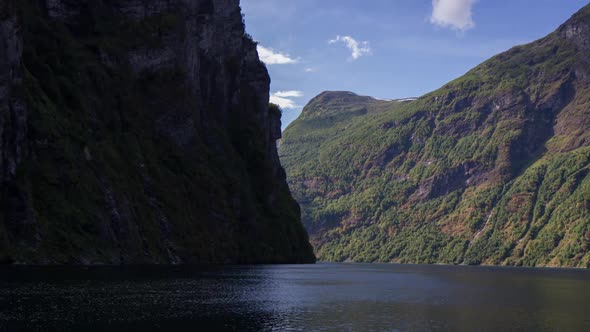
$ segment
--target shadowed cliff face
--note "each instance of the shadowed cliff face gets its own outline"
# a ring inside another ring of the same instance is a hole
[[[440,89],[408,103],[384,102],[380,112],[371,112],[374,101],[354,98],[342,93],[325,93],[313,99],[302,114],[285,132],[280,151],[294,196],[301,203],[303,219],[320,260],[351,261],[589,267],[590,265],[590,100],[589,52],[590,48],[590,6],[586,6],[553,33],[533,43],[515,47],[490,59]]]
[[[2,186],[0,193],[0,217],[3,222],[0,225],[0,252],[0,260],[9,259],[4,253],[8,250],[8,233],[14,234],[29,244],[33,244],[31,234],[26,230],[34,224],[34,219],[29,213],[29,208],[27,200],[23,192],[18,187],[16,180],[18,168],[26,152],[25,143],[27,131],[27,110],[22,98],[23,72],[21,63],[22,49],[22,37],[16,14],[16,10],[12,3],[4,2],[0,7],[0,182]]]
[[[299,208],[290,195],[274,143],[280,136],[280,117],[268,109],[270,78],[256,51],[256,44],[245,34],[238,0],[110,1],[34,0],[10,1],[0,4],[0,165],[2,185],[2,219],[0,223],[0,258],[37,263],[179,263],[214,262],[229,263],[312,262],[314,258],[305,231],[299,221]]]

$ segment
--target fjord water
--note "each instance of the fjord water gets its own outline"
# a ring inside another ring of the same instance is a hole
[[[0,331],[27,330],[110,330],[169,330],[197,331],[201,330],[274,331],[415,331],[438,330],[473,331],[590,331],[590,272],[582,270],[530,269],[485,267],[346,264],[320,264],[295,266],[125,267],[5,267],[0,270]]]

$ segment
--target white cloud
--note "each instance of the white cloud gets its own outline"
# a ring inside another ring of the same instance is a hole
[[[286,98],[301,97],[303,97],[303,92],[294,90],[290,91],[279,91],[273,94],[274,96]]]
[[[294,90],[292,91],[279,91],[271,94],[270,98],[270,102],[279,105],[283,109],[294,109],[300,107],[296,103],[292,98],[296,98],[303,97],[303,92]]]
[[[368,41],[364,41],[360,42],[349,36],[338,36],[334,39],[329,41],[330,44],[334,44],[338,42],[344,43],[347,48],[351,51],[351,56],[352,60],[356,60],[364,55],[368,55],[373,54]]]
[[[300,60],[291,58],[288,54],[284,54],[273,51],[275,50],[258,45],[257,48],[261,61],[268,65],[283,64],[293,64],[298,62]]]
[[[312,73],[316,72],[316,69],[309,67],[307,68],[306,68],[303,70],[307,73]]]
[[[472,7],[477,0],[432,0],[433,10],[430,20],[431,23],[442,27],[449,27],[458,30],[465,31],[475,27],[475,23],[472,17]]]

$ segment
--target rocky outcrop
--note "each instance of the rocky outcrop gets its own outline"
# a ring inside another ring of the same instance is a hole
[[[19,262],[54,263],[138,263],[223,262],[243,263],[260,262],[310,262],[314,260],[305,231],[300,223],[298,206],[290,196],[276,150],[277,131],[280,121],[268,108],[270,78],[256,51],[256,45],[245,33],[238,0],[175,0],[73,1],[69,0],[21,1],[4,1],[0,18],[0,158],[3,221],[0,225],[1,252]],[[25,233],[10,226],[14,224],[36,224],[26,229],[32,241],[23,241]]]
[[[590,25],[587,19],[590,10],[587,8],[578,13],[570,20],[559,29],[559,34],[567,39],[571,40],[577,45],[580,50],[585,51],[590,50]]]

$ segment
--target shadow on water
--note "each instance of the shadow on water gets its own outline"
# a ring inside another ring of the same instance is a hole
[[[278,331],[291,330],[324,331],[418,331],[426,330],[483,331],[515,330],[522,331],[590,331],[590,272],[577,270],[525,269],[475,267],[349,264],[320,264],[296,266],[126,267],[0,267],[0,331],[29,330],[55,331],[74,330],[95,331],[164,330],[195,331],[204,330],[227,331]]]

